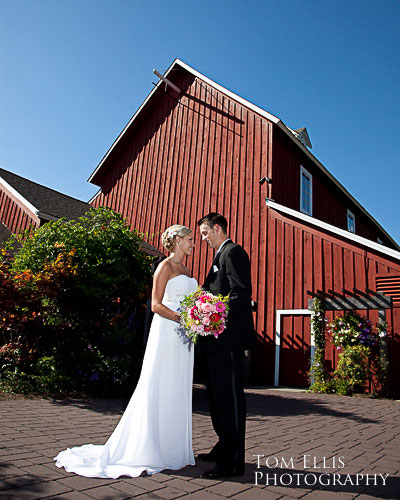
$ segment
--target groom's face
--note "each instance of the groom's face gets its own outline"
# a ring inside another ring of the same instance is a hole
[[[202,238],[202,240],[205,240],[209,246],[209,247],[214,248],[218,248],[219,246],[219,234],[218,230],[219,226],[215,225],[212,229],[207,223],[202,223],[200,226],[200,231]]]

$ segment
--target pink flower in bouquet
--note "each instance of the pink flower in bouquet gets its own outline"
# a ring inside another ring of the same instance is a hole
[[[216,311],[221,312],[225,311],[226,308],[224,303],[220,301],[215,304]]]
[[[211,297],[209,295],[205,294],[204,294],[200,296],[199,301],[200,303],[204,303],[211,300]]]
[[[199,319],[199,310],[197,306],[193,306],[190,310],[189,314],[192,319]]]
[[[212,322],[217,322],[221,319],[221,315],[217,313],[212,313],[214,314],[211,314],[210,318]]]
[[[205,315],[203,318],[203,324],[207,326],[209,326],[211,322],[211,319],[209,315]]]
[[[201,304],[200,308],[203,313],[208,313],[212,312],[212,305],[210,303],[206,302],[205,302]]]

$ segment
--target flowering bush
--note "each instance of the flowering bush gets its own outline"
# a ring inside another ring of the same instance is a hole
[[[105,395],[119,392],[125,384],[131,393],[141,354],[141,334],[144,314],[143,305],[148,296],[151,274],[150,262],[140,249],[138,234],[132,231],[120,215],[107,208],[91,209],[86,216],[74,221],[51,221],[35,231],[25,233],[19,239],[20,248],[16,248],[14,258],[4,248],[0,253],[0,347],[0,360],[1,378],[17,391],[18,387],[24,392],[42,392],[49,389],[53,380],[53,391],[73,388]],[[47,373],[50,381],[43,381]]]
[[[329,333],[331,333],[333,346],[339,350],[349,346],[360,345],[372,348],[378,344],[378,335],[381,337],[385,336],[385,331],[380,331],[379,333],[375,330],[371,321],[355,313],[346,312],[343,316],[337,317],[329,323],[328,328]]]
[[[326,383],[325,360],[325,347],[326,343],[325,334],[325,314],[324,305],[321,299],[314,299],[312,310],[313,312],[311,319],[311,325],[315,340],[315,347],[314,358],[310,370],[310,376],[312,384],[310,390],[313,391],[320,392],[320,388]]]
[[[384,387],[387,376],[387,362],[383,354],[383,344],[386,340],[387,332],[387,325],[382,323],[374,326],[371,321],[354,312],[346,312],[343,316],[337,317],[329,323],[328,327],[332,337],[332,343],[338,354],[338,363],[334,375],[337,391],[341,394],[350,395],[356,392],[364,392],[367,388],[375,387],[374,392],[380,393],[384,392]]]
[[[184,298],[179,309],[181,320],[179,331],[183,333],[189,339],[196,343],[199,335],[204,336],[213,335],[217,338],[224,331],[228,309],[228,296],[224,297],[221,295],[214,295],[205,291],[198,287],[196,291],[190,294]]]
[[[338,352],[337,365],[332,377],[323,371],[324,357],[322,353],[324,349],[323,318],[323,304],[317,304],[313,319],[313,327],[316,333],[316,350],[310,374],[314,377],[314,382],[310,388],[310,392],[335,393],[350,395],[357,392],[363,393],[368,390],[374,394],[384,394],[388,371],[388,366],[386,349],[387,329],[387,323],[381,322],[374,326],[371,321],[354,312],[347,312],[331,321],[327,325],[333,347]]]

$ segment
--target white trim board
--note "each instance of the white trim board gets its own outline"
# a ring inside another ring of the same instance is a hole
[[[281,315],[308,315],[312,316],[313,312],[308,309],[292,309],[290,310],[276,310],[276,324],[275,347],[275,361],[274,382],[274,386],[277,387],[279,386],[279,379],[280,357],[281,333]],[[315,348],[315,338],[311,327],[310,347],[311,349],[311,364],[314,358]]]
[[[18,200],[31,212],[36,216],[38,216],[39,210],[34,206],[25,198],[10,185],[0,176],[0,185],[2,185]]]
[[[266,205],[271,208],[280,212],[285,213],[296,218],[304,221],[312,225],[330,232],[360,244],[374,250],[387,255],[400,261],[400,252],[392,249],[373,241],[337,227],[310,216],[277,203],[270,199],[266,199]]]
[[[90,205],[101,193],[101,187],[92,197],[87,203]]]

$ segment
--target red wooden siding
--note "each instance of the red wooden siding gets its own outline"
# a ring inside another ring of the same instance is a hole
[[[400,273],[400,262],[388,257],[380,257],[359,245],[322,232],[317,229],[283,215],[272,209],[264,208],[268,215],[268,248],[265,290],[266,300],[264,306],[259,297],[258,327],[258,348],[253,351],[252,376],[258,383],[271,384],[273,380],[273,374],[275,350],[276,310],[307,309],[309,296],[306,291],[312,291],[332,289],[341,293],[343,288],[350,290],[357,288],[364,291],[366,287],[376,291],[375,277],[388,273]],[[290,370],[298,370],[299,366],[289,362],[292,357],[302,357],[301,351],[305,352],[304,339],[309,338],[309,325],[304,325],[303,331],[298,323],[308,321],[294,316],[284,317],[282,325],[283,339],[283,350],[296,340],[296,344],[291,351],[284,352],[279,371],[285,374],[283,380],[291,377]],[[391,335],[391,347],[390,351],[392,359],[399,359],[400,353],[400,320],[399,307],[387,312]],[[333,370],[336,366],[335,352],[330,346],[327,350],[327,368]],[[391,367],[393,380],[400,375],[399,363],[393,363]],[[374,323],[378,321],[377,311],[371,311],[368,316]],[[333,319],[333,312],[328,312],[327,319]]]
[[[390,241],[355,204],[351,202],[335,184],[278,128],[274,126],[272,185],[272,198],[276,202],[300,211],[300,164],[312,175],[312,194],[313,200],[312,215],[316,218],[343,229],[347,230],[347,208],[355,215],[355,225],[356,233],[375,242],[379,236],[384,244],[391,248],[395,248]]]
[[[40,221],[38,217],[25,207],[26,206],[12,194],[2,186],[0,186],[0,219],[12,234],[17,234],[22,231],[29,228],[31,225],[39,227]]]
[[[271,123],[203,82],[177,70],[174,74],[174,82],[186,92],[178,101],[164,92],[164,87],[148,104],[149,112],[143,114],[112,155],[104,169],[95,179],[103,190],[93,201],[94,206],[105,205],[121,212],[128,220],[130,224],[141,232],[156,235],[148,241],[160,249],[160,232],[173,223],[181,223],[193,228],[195,232],[196,246],[192,261],[187,264],[192,267],[193,273],[202,283],[212,259],[212,253],[202,241],[197,233],[196,221],[203,215],[211,211],[216,211],[226,214],[230,224],[230,235],[234,241],[241,243],[252,257],[254,281],[254,294],[264,301],[264,289],[267,234],[266,230],[265,189],[261,189],[258,180],[271,171]],[[265,317],[260,310],[260,318]]]

